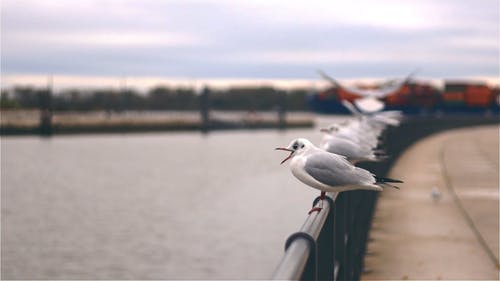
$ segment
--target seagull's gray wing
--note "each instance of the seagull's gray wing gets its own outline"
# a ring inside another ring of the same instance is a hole
[[[375,96],[376,92],[375,91],[370,89],[371,90],[366,90],[353,87],[350,87],[344,86],[343,89],[350,93],[352,93],[361,96],[366,97],[370,97]]]
[[[406,84],[407,84],[418,71],[418,69],[416,69],[407,76],[406,78],[395,83],[391,83],[391,85],[389,85],[378,90],[379,93],[378,98],[382,98],[387,96],[400,90]]]
[[[349,92],[363,96],[371,96],[371,91],[363,90],[357,88],[345,86],[346,85],[342,85],[336,80],[320,70],[318,70],[318,72],[322,77],[323,79],[327,80],[332,84],[338,89],[343,89]]]
[[[324,152],[319,152],[309,156],[306,161],[304,168],[307,173],[320,182],[330,186],[359,185],[375,183],[375,179],[371,173],[363,169],[354,166],[343,157],[335,154]]]

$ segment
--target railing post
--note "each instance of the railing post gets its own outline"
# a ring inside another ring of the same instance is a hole
[[[356,212],[356,191],[352,191],[348,192],[344,192],[348,195],[346,198],[346,223],[345,221],[346,227],[346,242],[345,259],[344,274],[345,280],[352,280],[353,262],[353,255],[355,244],[354,238],[355,240],[354,230],[355,224],[354,224]]]
[[[346,266],[346,272],[347,280],[355,280],[355,273],[359,264],[358,258],[361,247],[361,239],[363,228],[362,223],[363,219],[362,208],[363,208],[361,199],[363,195],[364,190],[357,190],[351,192],[349,196],[349,210],[350,214],[349,219],[348,236],[347,243],[346,248],[347,246],[348,260]]]
[[[330,205],[329,213],[324,225],[318,238],[317,263],[317,280],[334,280],[335,253],[334,244],[335,231],[334,230],[335,210],[336,204],[329,196],[324,199],[329,201]],[[318,197],[314,200],[313,207],[320,198],[320,197]]]
[[[346,200],[348,196],[348,192],[343,192],[338,195],[336,201],[334,228],[335,228],[335,239],[334,243],[337,277],[336,275],[336,280],[347,280],[345,273],[346,255],[346,223],[347,209]]]
[[[283,91],[279,91],[278,94],[278,98],[279,102],[277,111],[278,115],[278,128],[281,129],[285,129],[286,127],[286,106],[287,94]]]
[[[353,279],[355,280],[359,280],[364,267],[364,258],[366,250],[367,243],[369,231],[371,228],[371,223],[377,194],[376,191],[363,191],[362,198],[360,204],[360,208],[361,218],[359,222],[361,227],[361,231],[359,241],[359,249],[357,255],[357,263],[355,267]]]
[[[205,133],[207,133],[210,129],[210,105],[211,107],[210,100],[210,90],[208,87],[204,87],[200,96],[200,105],[201,125],[201,131]]]
[[[53,128],[52,123],[52,97],[53,83],[52,76],[50,76],[48,82],[47,89],[39,93],[39,98],[40,120],[39,131],[41,136],[48,136],[52,135]]]

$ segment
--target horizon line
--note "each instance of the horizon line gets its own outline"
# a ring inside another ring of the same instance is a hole
[[[236,87],[253,87],[257,86],[266,87],[272,87],[285,90],[301,88],[310,89],[315,89],[328,87],[329,82],[324,80],[320,77],[316,78],[266,78],[244,77],[216,77],[212,78],[202,77],[141,76],[111,76],[55,74],[9,74],[5,75],[1,75],[1,89],[7,89],[19,86],[46,87],[50,84],[55,90],[74,89],[132,89],[140,91],[146,91],[152,88],[161,86],[194,88],[198,90],[207,87],[221,89]],[[444,82],[449,81],[482,82],[491,87],[500,87],[500,78],[491,76],[476,76],[441,78],[437,78],[421,76],[411,79],[414,81],[431,84],[439,88],[444,87]],[[354,78],[337,79],[348,85],[373,84],[384,82],[394,77],[381,78],[369,77],[360,77]],[[405,77],[398,77],[402,79]]]

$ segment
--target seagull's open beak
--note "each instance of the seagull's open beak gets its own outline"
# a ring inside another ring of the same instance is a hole
[[[280,164],[282,164],[291,158],[294,151],[294,150],[286,148],[275,148],[275,150],[281,150],[290,152],[290,155],[283,160]]]

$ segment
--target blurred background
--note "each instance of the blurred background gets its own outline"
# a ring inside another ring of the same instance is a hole
[[[407,116],[482,118],[498,116],[500,110],[499,51],[500,34],[498,1],[338,1],[227,1],[193,0],[184,1],[86,0],[5,0],[1,1],[1,223],[2,279],[267,279],[279,261],[287,235],[296,231],[317,192],[294,180],[287,167],[278,165],[284,154],[272,151],[275,147],[287,145],[294,138],[305,137],[316,143],[322,140],[317,128],[349,118],[341,100],[354,101],[361,97],[322,78],[317,71],[321,69],[345,85],[372,90],[401,81],[415,71],[402,87],[381,99],[386,110],[402,110]]]

